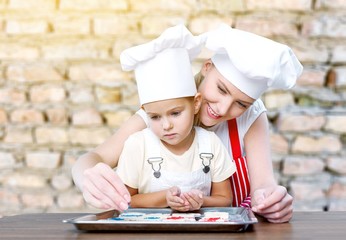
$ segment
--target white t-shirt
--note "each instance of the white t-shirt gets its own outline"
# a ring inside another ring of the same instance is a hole
[[[146,145],[146,139],[143,131],[132,134],[126,141],[116,169],[117,173],[123,182],[127,185],[138,190],[139,193],[146,193],[151,192],[151,183],[153,176],[153,166],[148,162],[148,158],[153,156],[148,156],[149,152]],[[160,171],[166,171],[183,174],[190,173],[196,171],[202,172],[203,166],[201,158],[199,156],[199,147],[197,133],[191,146],[186,152],[181,155],[176,155],[172,153],[159,141],[161,156],[163,160]],[[211,182],[220,182],[230,177],[236,170],[235,164],[228,155],[227,151],[215,133],[201,129],[207,133],[207,136],[210,137],[210,151],[214,156],[210,163],[210,168]],[[172,179],[171,187],[175,186],[179,186],[179,179]]]
[[[253,123],[260,115],[262,113],[266,111],[266,109],[261,99],[257,99],[242,115],[237,118],[237,124],[239,136],[240,143],[242,148],[243,155],[245,155],[244,150],[244,138],[247,132]],[[207,129],[207,130],[212,131],[219,137],[226,148],[230,156],[232,156],[232,151],[231,151],[229,135],[227,122],[225,121]],[[142,118],[146,123],[148,127],[148,121],[147,116],[144,110],[140,110],[136,112],[142,117]]]

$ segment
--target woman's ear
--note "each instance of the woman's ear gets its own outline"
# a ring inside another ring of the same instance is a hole
[[[209,59],[205,61],[202,66],[201,71],[202,76],[205,77],[206,73],[209,71],[213,64],[211,60],[212,59]]]
[[[194,97],[194,112],[196,115],[199,111],[202,103],[202,95],[201,93],[197,93]]]

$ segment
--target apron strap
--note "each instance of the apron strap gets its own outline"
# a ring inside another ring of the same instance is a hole
[[[144,132],[145,139],[146,145],[146,150],[148,154],[149,158],[154,158],[161,157],[160,146],[160,141],[158,137],[148,128],[147,128],[143,130]]]
[[[203,168],[203,172],[207,174],[210,170],[211,160],[213,159],[214,155],[212,154],[211,147],[211,137],[208,131],[199,127],[195,127],[196,132],[198,139],[198,146],[199,156],[202,162]]]
[[[239,136],[236,119],[232,119],[228,121],[228,128],[233,158],[236,165],[236,171],[230,178],[231,186],[233,194],[233,199],[232,206],[237,207],[241,206],[244,207],[251,207],[250,184],[246,159],[247,158],[242,156],[241,145],[240,146]]]
[[[153,171],[153,174],[155,178],[160,178],[161,174],[161,165],[163,161],[163,159],[161,156],[160,145],[160,141],[158,137],[148,128],[144,130],[144,134],[146,146],[146,149],[148,156],[147,162],[150,164]]]
[[[203,129],[200,127],[195,127],[196,133],[198,138],[198,142],[199,154],[204,153],[210,153],[211,155],[211,141],[209,133],[207,130]]]

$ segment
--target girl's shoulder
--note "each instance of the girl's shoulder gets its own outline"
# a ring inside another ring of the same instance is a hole
[[[128,145],[135,146],[142,145],[145,141],[145,134],[144,132],[145,128],[144,130],[133,133],[125,140],[125,144]]]
[[[195,129],[197,133],[198,134],[202,135],[202,138],[206,138],[207,137],[211,139],[215,138],[216,137],[217,139],[217,136],[213,130],[206,129],[198,126],[194,126]]]

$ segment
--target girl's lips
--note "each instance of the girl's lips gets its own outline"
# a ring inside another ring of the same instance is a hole
[[[207,111],[209,116],[214,119],[218,119],[222,117],[221,116],[215,113],[209,105],[207,105]]]
[[[177,134],[172,133],[174,134],[165,134],[164,137],[170,139],[174,138],[176,135]]]

